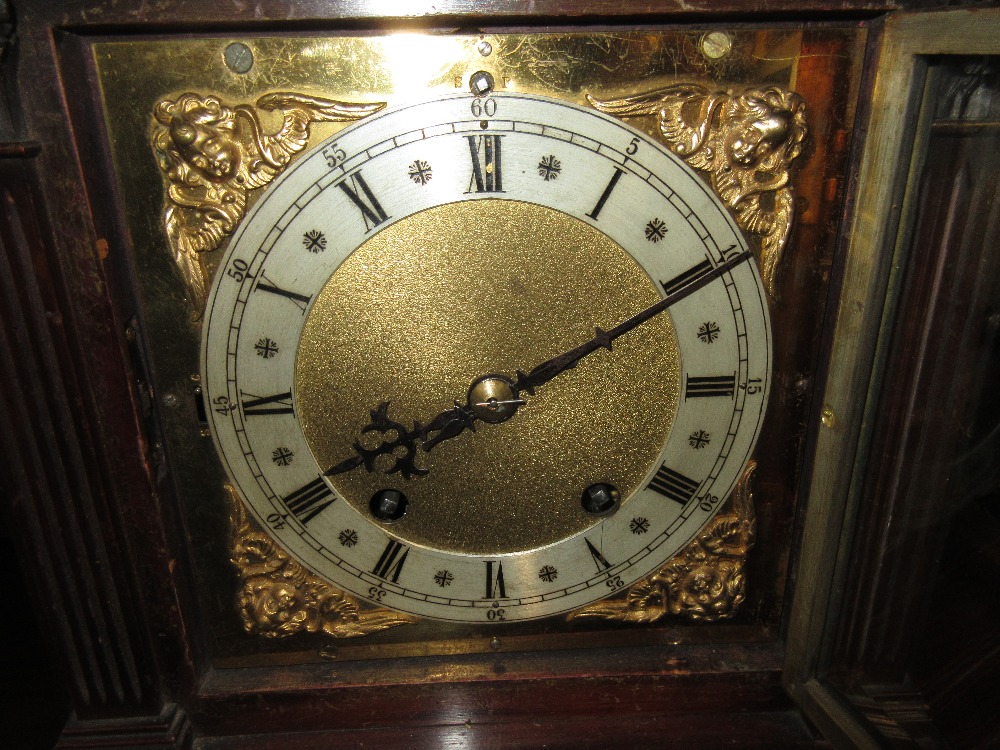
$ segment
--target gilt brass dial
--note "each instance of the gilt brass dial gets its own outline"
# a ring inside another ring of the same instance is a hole
[[[301,158],[258,201],[234,238],[210,292],[203,339],[203,381],[212,411],[213,434],[231,477],[256,519],[300,562],[335,585],[399,611],[435,618],[483,623],[542,617],[584,606],[648,575],[697,534],[732,489],[751,453],[764,413],[770,369],[770,342],[765,293],[743,237],[712,191],[679,160],[620,121],[590,109],[536,96],[496,93],[484,98],[453,96],[383,111],[351,126]]]
[[[444,204],[402,219],[365,242],[338,267],[310,307],[300,340],[293,393],[305,437],[319,466],[332,466],[349,453],[374,404],[387,400],[392,418],[407,425],[425,419],[463,397],[476,377],[494,372],[511,374],[591,337],[595,325],[610,327],[661,298],[650,278],[627,252],[594,227],[565,213],[527,202],[488,199]],[[372,495],[389,484],[406,492],[410,505],[405,517],[383,526],[400,540],[448,551],[482,555],[522,552],[552,544],[590,528],[598,521],[578,502],[582,489],[598,481],[611,482],[629,496],[641,483],[665,441],[679,394],[679,355],[668,317],[661,316],[598,358],[557,380],[506,424],[488,425],[420,456],[417,462],[429,472],[426,478],[403,482],[385,474],[392,457],[381,456],[374,472],[354,471],[331,477],[337,492],[363,514]]]

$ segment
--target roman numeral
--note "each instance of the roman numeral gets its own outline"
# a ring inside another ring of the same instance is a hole
[[[401,571],[408,554],[409,548],[394,540],[390,540],[372,571],[377,576],[393,583],[397,582]]]
[[[504,579],[501,561],[485,561],[486,569],[486,594],[484,598],[489,599],[506,598]]]
[[[601,573],[612,567],[612,566],[597,548],[592,544],[588,538],[584,537],[588,549],[597,567],[597,572]]]
[[[242,401],[243,412],[245,417],[250,416],[284,414],[294,414],[291,391],[264,397],[255,397],[251,399]]]
[[[467,193],[475,192],[480,193],[497,193],[502,192],[501,144],[503,136],[497,135],[481,135],[479,136],[466,136],[469,147],[472,165],[472,175]]]
[[[669,468],[663,463],[648,486],[648,488],[682,505],[686,505],[693,497],[698,487],[699,483]]]
[[[304,312],[305,312],[312,297],[284,289],[275,285],[262,273],[260,278],[257,283],[254,291],[260,291],[272,294],[289,299]]]
[[[704,397],[732,397],[735,391],[736,381],[736,376],[734,374],[719,376],[686,376],[685,399]]]
[[[339,187],[361,212],[366,226],[366,233],[383,222],[389,217],[370,188],[365,181],[360,172],[352,174],[349,178],[351,185],[346,180],[339,183]]]
[[[668,296],[695,281],[711,273],[713,269],[711,261],[705,260],[670,280],[659,282]]]
[[[317,515],[333,503],[336,498],[331,490],[321,477],[282,498],[282,501],[304,526]]]
[[[614,174],[605,188],[592,211],[585,214],[596,221],[603,208],[616,186],[621,177],[624,173],[622,169],[616,168]]]

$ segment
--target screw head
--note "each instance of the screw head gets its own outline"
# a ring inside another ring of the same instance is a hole
[[[708,58],[713,59],[720,59],[729,55],[732,47],[732,39],[727,33],[719,31],[713,31],[708,33],[702,38],[701,43],[702,52]]]
[[[408,505],[408,498],[401,492],[394,489],[384,489],[375,493],[371,498],[369,507],[373,516],[379,520],[386,522],[397,521],[405,515]]]
[[[224,59],[227,66],[234,72],[238,74],[244,74],[250,71],[254,63],[254,58],[252,50],[245,44],[240,42],[233,42],[226,47],[224,54]]]
[[[612,485],[605,483],[597,483],[587,487],[581,497],[581,504],[585,511],[593,515],[604,516],[614,514],[620,505],[621,497],[619,490]]]

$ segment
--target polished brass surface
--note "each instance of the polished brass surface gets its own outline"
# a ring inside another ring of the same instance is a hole
[[[850,133],[858,68],[864,49],[865,31],[854,26],[822,29],[725,29],[727,53],[717,59],[704,50],[704,29],[518,34],[377,34],[323,38],[317,36],[245,37],[229,35],[96,42],[93,46],[108,142],[121,202],[129,243],[125,248],[111,244],[110,255],[127,254],[136,274],[136,302],[146,339],[155,343],[150,358],[161,398],[169,395],[171,405],[160,408],[165,449],[172,467],[165,484],[172,484],[189,543],[198,596],[216,658],[260,658],[262,646],[233,636],[230,598],[218,594],[232,585],[225,539],[229,531],[228,505],[220,489],[226,478],[216,456],[199,432],[191,379],[197,368],[199,323],[190,320],[190,292],[175,266],[163,226],[163,178],[150,147],[150,114],[160,100],[191,92],[216,97],[230,106],[249,105],[275,90],[349,101],[384,101],[391,105],[468,88],[469,76],[480,69],[491,72],[499,88],[566,98],[584,104],[586,92],[600,99],[623,98],[682,80],[702,82],[711,91],[775,85],[792,91],[808,60],[853,60],[830,102],[809,100],[812,108],[819,111],[813,131],[828,121]],[[816,174],[798,185],[806,225],[815,220],[825,185],[816,166]],[[237,39],[253,51],[254,66],[241,75],[226,66],[225,49]],[[397,643],[391,653],[423,653],[426,643],[442,632],[438,623],[433,630],[415,626],[422,635],[408,651]],[[370,645],[351,645],[370,657],[397,633],[415,631],[411,628],[387,631]],[[312,123],[310,145],[337,132],[344,123]],[[479,649],[479,640],[451,632],[448,649]],[[219,250],[202,252],[199,259],[211,277],[225,247],[224,239]],[[280,118],[262,111],[262,125],[268,133],[280,129]],[[634,119],[631,123],[653,134],[658,129],[652,117]],[[865,287],[869,274],[849,274],[849,289]],[[271,639],[266,651],[302,648],[294,638],[281,647]],[[865,316],[866,305],[843,306]],[[478,47],[487,42],[492,52],[483,56]],[[250,191],[248,209],[262,191]],[[551,647],[535,639],[532,647]],[[824,474],[823,486],[835,485]],[[842,392],[857,394],[857,385]]]
[[[331,466],[354,454],[352,446],[378,403],[390,401],[390,416],[399,423],[424,422],[457,400],[463,401],[473,381],[491,372],[511,376],[592,338],[595,326],[610,328],[661,299],[650,278],[626,252],[600,231],[569,215],[532,204],[492,199],[442,205],[396,223],[363,244],[340,266],[317,297],[305,323],[296,364],[295,397],[304,433],[320,466]],[[406,516],[390,525],[392,536],[437,549],[477,555],[525,551],[555,542],[592,526],[595,520],[578,502],[582,490],[597,481],[615,484],[626,498],[648,474],[668,434],[679,392],[679,355],[669,316],[660,315],[544,386],[507,423],[487,424],[418,455],[429,475],[406,480],[395,474],[360,469],[333,477],[334,485],[358,511],[367,514],[370,496],[387,486],[404,491],[410,500]]]
[[[232,486],[227,483],[226,488],[230,504],[230,559],[239,572],[242,585],[236,605],[246,631],[267,638],[283,638],[300,633],[322,633],[337,638],[352,638],[415,622],[417,618],[363,602],[313,575],[292,559],[276,544],[271,536],[261,530],[251,521],[242,501]]]
[[[694,621],[710,622],[731,618],[738,612],[746,594],[746,561],[756,537],[756,519],[753,506],[752,479],[757,465],[750,460],[722,512],[706,525],[694,540],[657,572],[630,587],[625,595],[584,607],[568,615],[567,619],[593,619],[622,622],[651,623],[671,614]]]
[[[603,100],[588,96],[588,101],[602,111],[625,118],[656,115],[661,140],[691,166],[710,173],[714,191],[732,211],[743,230],[761,237],[759,263],[766,288],[771,295],[775,295],[775,275],[791,229],[795,204],[789,172],[792,163],[801,153],[807,132],[804,101],[797,94],[775,87],[748,90],[738,95],[725,91],[712,91],[700,85],[677,84],[662,89],[649,91],[623,98]]]
[[[176,264],[189,290],[194,319],[202,316],[209,283],[201,255],[218,247],[235,229],[245,214],[248,191],[266,186],[289,164],[291,157],[306,146],[311,122],[344,122],[357,120],[383,108],[385,103],[356,104],[283,92],[261,96],[254,106],[228,106],[216,97],[185,93],[175,99],[159,100],[153,111],[154,122],[152,141],[167,186],[163,217],[164,229]],[[277,112],[282,118],[280,129],[273,133],[264,132],[260,115],[266,112]]]

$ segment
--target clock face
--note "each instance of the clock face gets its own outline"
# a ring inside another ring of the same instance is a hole
[[[614,118],[566,102],[501,92],[484,98],[455,96],[388,110],[346,129],[305,155],[261,197],[230,244],[209,297],[203,337],[202,376],[214,438],[231,480],[256,518],[292,556],[334,585],[383,606],[436,619],[483,623],[539,618],[577,608],[613,593],[654,572],[696,535],[730,493],[753,449],[766,406],[771,357],[766,297],[745,241],[712,191],[679,160]]]

